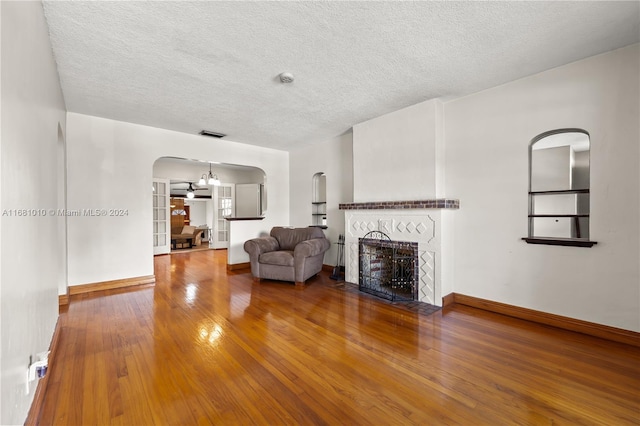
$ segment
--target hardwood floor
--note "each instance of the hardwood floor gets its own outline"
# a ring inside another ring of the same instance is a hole
[[[458,305],[427,316],[406,311],[367,295],[344,291],[324,272],[301,288],[291,284],[267,281],[255,285],[247,271],[226,272],[224,251],[207,251],[155,257],[156,286],[132,290],[115,290],[72,296],[68,311],[59,317],[61,332],[57,356],[50,368],[45,398],[37,420],[39,424],[88,425],[302,424],[306,425],[417,424],[425,425],[582,424],[619,425],[640,423],[640,349]]]
[[[185,246],[187,248],[181,248],[171,249],[170,253],[168,254],[180,254],[197,252],[198,251],[215,250],[214,248],[210,247],[208,242],[207,241],[203,241],[202,243],[198,245],[194,245],[193,247],[189,248]]]

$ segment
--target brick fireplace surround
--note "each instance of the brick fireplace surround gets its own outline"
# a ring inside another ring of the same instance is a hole
[[[359,277],[358,239],[371,231],[379,231],[389,236],[392,240],[418,243],[419,280],[418,289],[418,300],[441,307],[441,280],[440,275],[442,251],[441,244],[442,210],[459,209],[459,200],[451,199],[428,199],[426,200],[394,201],[347,203],[339,205],[339,209],[345,211],[345,280],[350,283],[358,283]]]

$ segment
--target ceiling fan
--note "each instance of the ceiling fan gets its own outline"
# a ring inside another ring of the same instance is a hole
[[[187,198],[194,198],[195,195],[195,191],[202,190],[206,191],[210,189],[206,188],[200,188],[196,186],[194,189],[194,183],[192,182],[172,182],[172,184],[188,184],[188,188],[174,188],[177,190],[186,190],[187,194]]]

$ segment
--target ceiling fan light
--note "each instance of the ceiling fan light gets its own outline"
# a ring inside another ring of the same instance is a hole
[[[193,183],[189,183],[189,187],[187,188],[187,192],[186,194],[187,198],[191,199],[195,197],[194,190],[192,184]]]

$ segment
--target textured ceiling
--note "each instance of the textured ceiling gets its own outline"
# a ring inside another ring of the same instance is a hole
[[[454,98],[639,41],[640,4],[636,2],[164,2],[131,2],[45,1],[44,6],[68,111],[192,133],[205,129],[226,133],[229,140],[288,150],[299,144],[320,141],[343,133],[358,123],[431,98]],[[286,86],[278,82],[277,76],[284,70],[294,74],[295,82]]]

